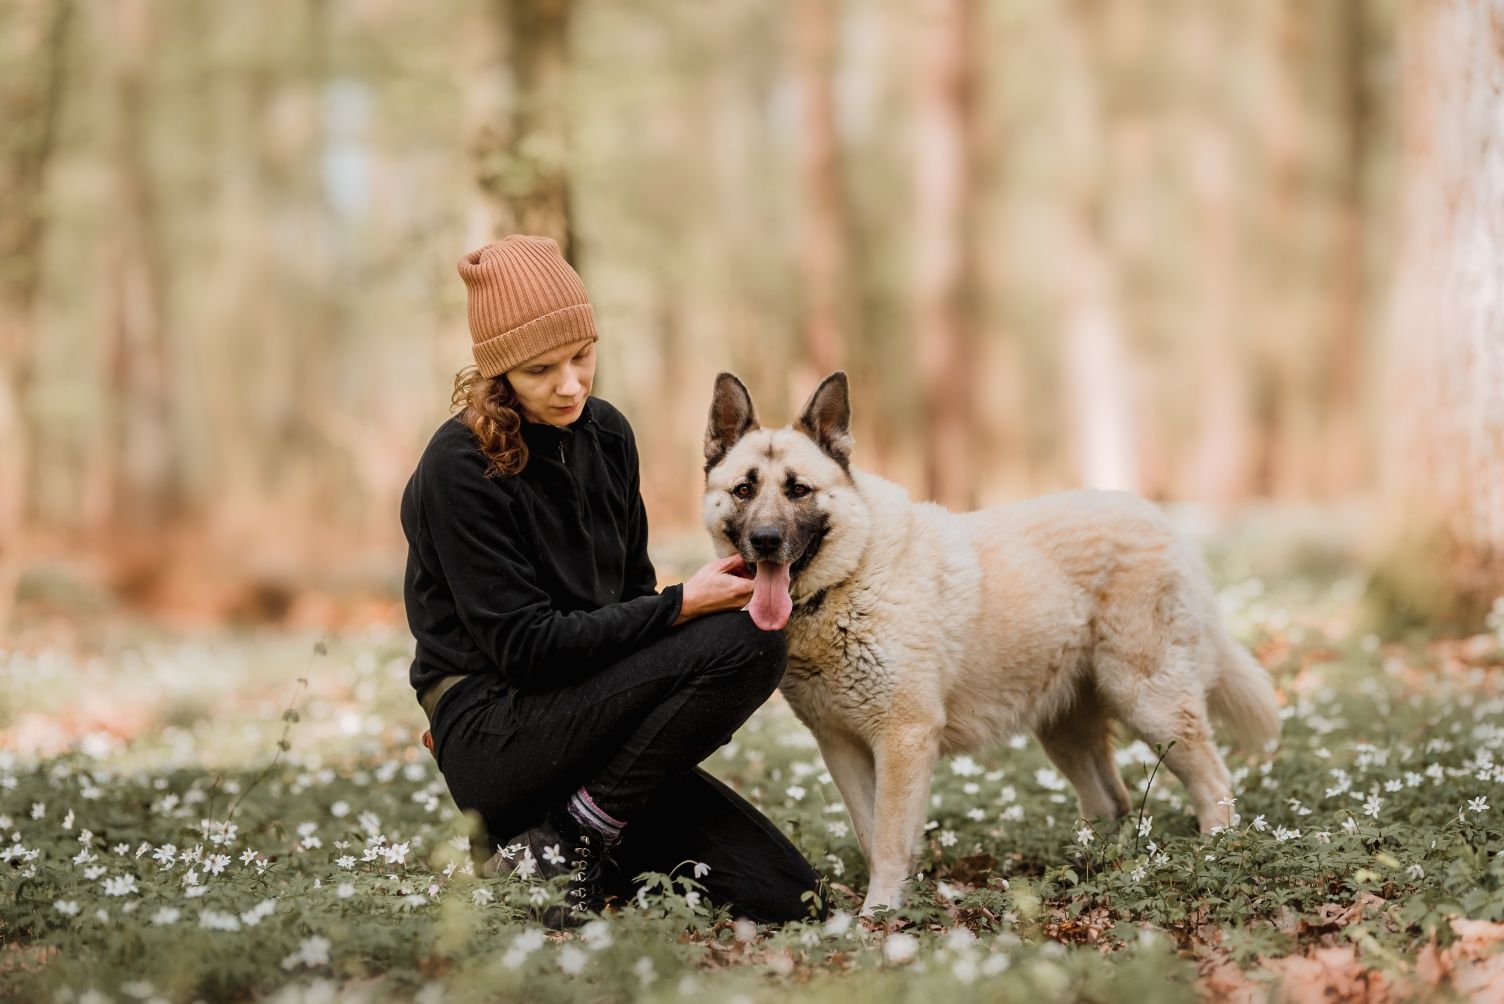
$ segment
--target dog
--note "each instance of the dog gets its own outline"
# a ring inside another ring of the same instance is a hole
[[[716,377],[705,435],[703,522],[721,558],[738,552],[756,570],[748,612],[762,630],[785,630],[789,664],[779,687],[798,718],[811,730],[848,811],[871,877],[862,913],[899,905],[926,815],[932,774],[940,756],[983,751],[1026,729],[1076,790],[1083,819],[1115,819],[1131,810],[1128,792],[1113,759],[1111,724],[1119,721],[1149,743],[1168,747],[1163,763],[1184,784],[1202,833],[1231,822],[1230,775],[1212,740],[1209,711],[1244,745],[1259,747],[1278,736],[1281,722],[1267,671],[1224,629],[1201,556],[1149,501],[1127,492],[1072,490],[962,514],[911,498],[900,485],[851,465],[849,381],[839,370],[822,380],[790,427],[761,428],[747,387],[730,372]]]

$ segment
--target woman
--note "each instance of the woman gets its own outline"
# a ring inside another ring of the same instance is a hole
[[[464,256],[457,265],[466,285],[475,364],[458,373],[452,403],[463,408],[435,432],[404,491],[400,517],[409,545],[404,601],[417,646],[409,676],[430,722],[433,752],[456,803],[476,823],[472,845],[482,873],[569,874],[568,908],[544,913],[551,927],[574,923],[613,895],[631,894],[631,878],[642,871],[669,871],[689,859],[710,866],[702,879],[710,898],[756,920],[774,922],[808,916],[818,877],[771,821],[696,765],[725,742],[778,685],[787,656],[782,633],[760,631],[743,611],[753,589],[736,557],[703,566],[687,581],[656,591],[633,431],[618,409],[591,395],[597,334],[583,284],[551,239],[513,235]]]

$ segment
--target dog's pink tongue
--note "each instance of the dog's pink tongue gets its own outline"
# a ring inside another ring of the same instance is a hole
[[[764,631],[778,630],[784,627],[792,613],[792,603],[789,591],[790,575],[790,564],[767,561],[758,561],[756,568],[752,601],[747,608],[757,626]]]

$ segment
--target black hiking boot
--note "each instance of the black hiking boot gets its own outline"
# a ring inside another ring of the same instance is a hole
[[[544,926],[554,929],[578,926],[603,909],[605,898],[602,882],[609,862],[609,846],[600,834],[579,824],[565,809],[549,812],[539,824],[513,837],[482,867],[482,874],[489,876],[515,875],[524,880],[548,880],[560,875],[569,875],[565,905],[545,907],[538,918]]]

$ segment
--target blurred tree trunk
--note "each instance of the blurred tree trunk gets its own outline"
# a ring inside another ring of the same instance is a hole
[[[1384,495],[1387,541],[1373,580],[1373,597],[1392,620],[1427,620],[1471,630],[1479,628],[1490,604],[1504,593],[1504,151],[1499,125],[1504,119],[1504,52],[1499,46],[1504,7],[1500,0],[1411,1],[1401,11],[1400,50],[1404,100],[1400,111],[1402,200],[1395,289],[1388,332],[1390,373]]]
[[[1135,443],[1129,361],[1116,304],[1114,268],[1094,225],[1090,199],[1072,234],[1073,252],[1068,263],[1073,276],[1064,350],[1065,372],[1073,453],[1082,487],[1133,491],[1139,488]]]
[[[27,503],[35,438],[25,406],[32,367],[32,314],[39,282],[46,221],[41,197],[53,151],[63,94],[73,4],[68,0],[32,0],[8,6],[0,20],[0,38],[6,41],[0,77],[0,120],[7,124],[0,145],[0,191],[5,192],[4,211],[0,213],[0,639],[6,636],[24,559]]]
[[[845,240],[845,213],[838,155],[837,118],[833,81],[837,28],[835,0],[807,0],[796,5],[797,72],[802,108],[800,171],[803,200],[801,252],[804,294],[803,329],[805,350],[792,392],[795,400],[802,400],[825,375],[845,364],[846,289],[849,261]]]
[[[918,55],[919,88],[916,111],[916,218],[914,226],[912,267],[915,273],[915,345],[921,387],[923,423],[929,438],[924,446],[926,497],[958,510],[974,505],[973,400],[977,389],[965,283],[970,271],[965,259],[967,245],[963,217],[968,208],[968,111],[974,69],[971,48],[976,20],[975,0],[926,0],[918,12],[920,37],[914,41]]]
[[[1254,435],[1250,412],[1245,320],[1239,307],[1245,286],[1241,279],[1249,266],[1239,232],[1239,122],[1229,120],[1225,105],[1192,100],[1185,114],[1188,121],[1183,140],[1189,169],[1186,189],[1197,248],[1189,285],[1192,293],[1186,311],[1189,322],[1191,364],[1183,378],[1194,382],[1187,389],[1194,405],[1184,452],[1184,472],[1177,482],[1156,486],[1161,490],[1229,508],[1247,495]],[[1196,5],[1177,37],[1176,56],[1189,78],[1184,86],[1198,94],[1215,90],[1248,41],[1234,39],[1226,8],[1216,5]]]
[[[567,166],[569,111],[568,103],[569,31],[573,0],[495,0],[495,29],[504,39],[505,64],[511,70],[511,103],[502,121],[483,122],[476,137],[477,179],[489,210],[492,240],[516,232],[553,237],[574,266],[579,267],[572,226]]]
[[[112,422],[112,447],[105,456],[112,472],[106,483],[111,498],[101,509],[110,522],[105,530],[157,528],[176,513],[178,496],[172,435],[169,351],[164,313],[163,265],[155,187],[148,147],[153,127],[148,69],[151,31],[150,10],[145,0],[119,0],[116,7],[116,44],[113,51],[115,110],[113,139],[118,213],[107,256],[109,303],[106,362]]]
[[[1115,175],[1112,168],[1123,125],[1107,108],[1102,93],[1116,78],[1117,54],[1136,34],[1123,29],[1124,21],[1108,19],[1102,5],[1080,1],[1072,7],[1072,23],[1068,26],[1075,57],[1068,66],[1073,75],[1065,127],[1071,141],[1066,158],[1074,162],[1067,227],[1068,274],[1064,367],[1071,445],[1080,483],[1089,488],[1137,491],[1139,484],[1131,374],[1120,305],[1118,271],[1108,231]],[[1125,8],[1114,11],[1121,19]]]
[[[1363,0],[1343,0],[1335,16],[1334,46],[1339,49],[1335,121],[1330,124],[1342,138],[1334,158],[1340,165],[1341,186],[1334,199],[1334,274],[1327,305],[1331,336],[1325,361],[1330,392],[1326,394],[1321,491],[1328,499],[1361,491],[1368,482],[1362,407],[1363,347],[1366,299],[1364,285],[1364,159],[1373,152],[1365,143],[1365,136],[1377,131],[1368,114],[1364,59],[1382,48],[1365,21]]]
[[[1265,96],[1253,124],[1262,155],[1264,199],[1257,213],[1264,251],[1262,285],[1281,294],[1249,305],[1259,322],[1253,352],[1263,384],[1256,395],[1265,429],[1258,442],[1258,489],[1286,500],[1331,497],[1360,488],[1364,470],[1358,440],[1362,245],[1358,226],[1361,130],[1372,127],[1358,118],[1363,66],[1362,0],[1315,4],[1283,0],[1260,9],[1250,30],[1260,34],[1267,62]]]

